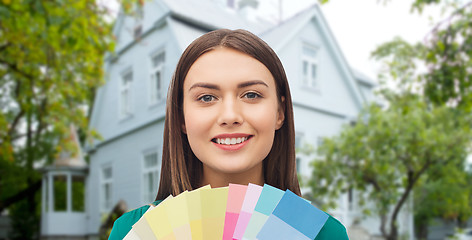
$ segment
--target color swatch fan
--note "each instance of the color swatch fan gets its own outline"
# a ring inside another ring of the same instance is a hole
[[[135,224],[124,239],[131,240],[146,240],[150,239],[163,240],[186,240],[191,239],[204,240],[274,240],[281,239],[304,240],[315,239],[329,217],[326,213],[314,207],[311,203],[288,190],[284,191],[266,184],[262,187],[254,184],[244,185],[231,184],[227,188],[213,188],[206,186],[193,191],[182,193],[175,197],[170,196],[155,207],[150,207],[140,220]]]

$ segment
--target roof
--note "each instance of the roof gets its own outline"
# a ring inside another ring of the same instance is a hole
[[[310,20],[313,16],[314,12],[313,5],[296,14],[290,18],[285,20],[278,24],[273,26],[260,34],[260,35],[269,45],[273,47],[275,51],[279,51],[282,46],[284,40],[288,38],[287,34],[292,32],[300,26],[300,23],[304,23]]]
[[[378,84],[373,79],[356,69],[353,68],[351,69],[354,75],[354,76],[358,82],[362,83],[371,87],[374,87]]]
[[[185,22],[190,22],[208,30],[212,30],[221,28],[236,29],[245,29],[257,34],[273,26],[273,24],[263,20],[251,21],[241,17],[236,11],[229,9],[224,9],[218,6],[215,2],[208,0],[189,1],[187,0],[163,0],[171,12],[171,15],[176,18]]]
[[[73,155],[71,152],[63,150],[55,160],[53,164],[56,167],[86,167],[87,165],[83,157],[81,148],[77,133],[75,126],[71,125],[70,128],[70,138],[67,139],[68,143],[72,145],[76,148],[76,151]]]

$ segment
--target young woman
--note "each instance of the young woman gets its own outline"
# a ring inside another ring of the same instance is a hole
[[[229,183],[244,184],[252,183],[260,185],[266,183],[283,190],[289,190],[300,195],[295,163],[294,124],[291,97],[287,80],[282,64],[273,50],[263,41],[253,34],[244,30],[231,30],[221,29],[206,34],[197,39],[185,50],[178,63],[168,91],[160,184],[155,205],[171,194],[175,196],[186,190],[192,190],[208,184],[214,187],[228,186]],[[145,206],[124,214],[115,223],[109,239],[122,239],[149,207]],[[316,239],[348,239],[344,227],[335,218],[330,217]]]

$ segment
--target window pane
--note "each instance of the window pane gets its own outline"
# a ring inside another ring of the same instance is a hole
[[[106,167],[108,168],[104,168],[103,171],[103,178],[106,179],[111,179],[112,177],[112,171],[111,167]]]
[[[105,183],[103,186],[103,195],[104,209],[107,211],[111,204],[111,183]]]
[[[129,113],[129,109],[128,104],[129,103],[128,96],[128,92],[127,90],[123,90],[121,94],[121,111],[122,115],[127,115]]]
[[[302,140],[302,135],[300,134],[296,134],[295,139],[295,147],[298,148],[303,147],[301,146]]]
[[[65,175],[57,175],[59,176],[54,176],[53,180],[54,186],[54,193],[53,191],[54,197],[54,211],[66,211],[67,209],[67,179]]]
[[[154,186],[154,181],[155,181],[153,177],[153,174],[151,173],[148,174],[149,178],[148,191],[150,193],[151,193],[155,190],[153,188]]]
[[[72,210],[74,211],[83,212],[85,209],[85,178],[82,176],[73,176],[72,179]]]
[[[157,67],[164,64],[165,60],[165,52],[161,52],[163,53],[158,54],[152,58],[153,67]]]
[[[308,84],[308,63],[307,61],[303,61],[303,77],[302,75],[303,84],[306,85]]]
[[[129,85],[127,84],[130,84],[132,80],[133,75],[132,72],[128,72],[128,73],[124,75],[122,79],[123,81],[123,86],[125,86],[125,87]]]
[[[318,147],[324,144],[324,138],[322,137],[317,137],[317,145]]]
[[[156,72],[155,83],[156,99],[160,99],[161,85],[161,72],[159,71]]]
[[[159,178],[158,174],[159,175],[157,170],[155,171],[153,171],[152,174],[153,183],[152,190],[153,193],[157,193],[158,185]]]
[[[144,167],[147,168],[155,166],[159,165],[158,164],[158,158],[157,153],[151,153],[153,154],[149,154],[145,156],[145,160]]]
[[[314,64],[312,64],[311,67],[311,74],[312,86],[316,86],[316,82],[317,70],[317,66]]]

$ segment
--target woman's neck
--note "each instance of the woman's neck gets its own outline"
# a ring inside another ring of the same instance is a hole
[[[247,185],[250,183],[259,185],[263,186],[265,182],[263,173],[262,162],[261,164],[245,172],[241,173],[226,173],[216,172],[209,168],[204,165],[203,168],[203,176],[201,186],[204,186],[210,184],[212,188],[221,187],[227,187],[230,183],[235,184]]]

